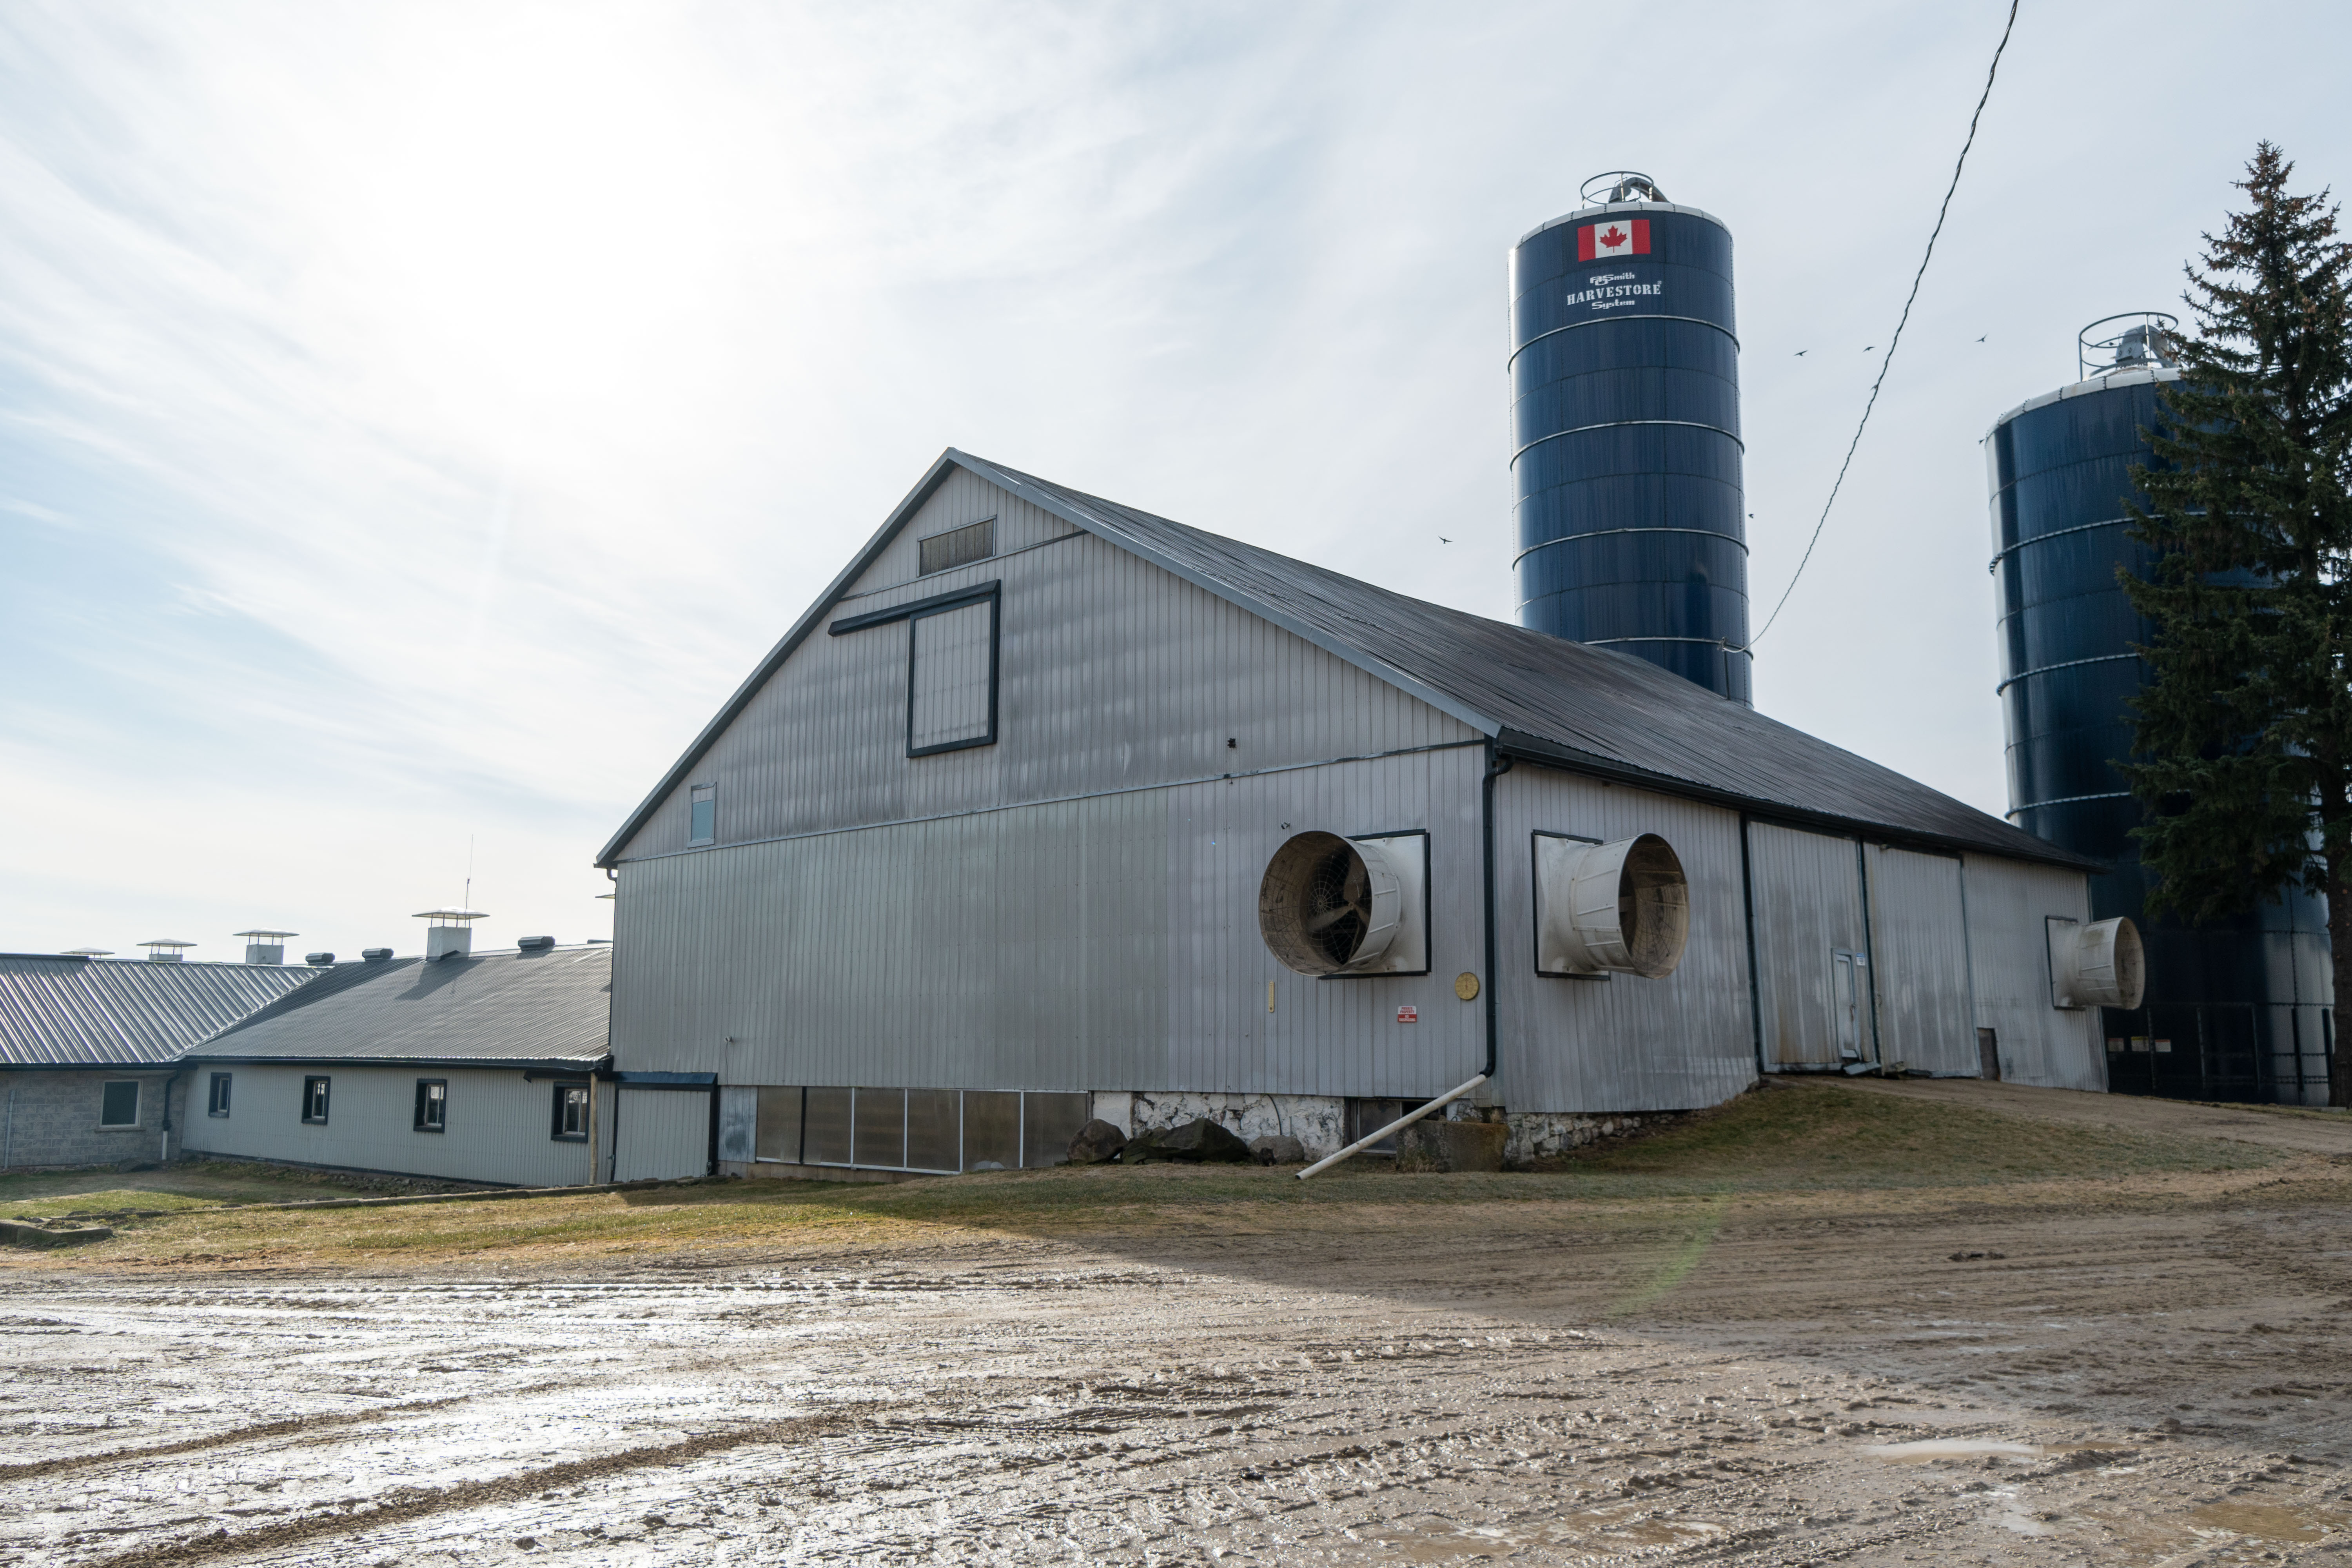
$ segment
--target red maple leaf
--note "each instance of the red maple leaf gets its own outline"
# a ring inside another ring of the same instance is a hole
[[[1600,237],[1603,246],[1612,248],[1625,243],[1627,237],[1615,225],[1612,225],[1605,234]]]

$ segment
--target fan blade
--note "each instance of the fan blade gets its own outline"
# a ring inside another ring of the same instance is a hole
[[[1361,911],[1350,905],[1340,905],[1314,917],[1305,922],[1304,929],[1307,934],[1318,934],[1350,915],[1360,915]]]

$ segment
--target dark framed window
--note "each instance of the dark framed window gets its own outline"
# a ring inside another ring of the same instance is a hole
[[[689,845],[714,844],[716,836],[715,809],[716,784],[691,784],[689,795]]]
[[[919,541],[919,576],[928,575],[993,556],[993,527],[995,519],[991,518]]]
[[[588,1082],[558,1082],[553,1087],[551,1138],[557,1141],[586,1142],[591,1131],[592,1087]]]
[[[447,1095],[446,1079],[419,1079],[415,1086],[414,1127],[415,1131],[439,1133],[446,1131]]]
[[[913,757],[993,744],[997,739],[998,597],[992,595],[910,616],[907,755]]]
[[[301,1121],[306,1123],[325,1124],[329,1120],[331,1078],[324,1076],[309,1076],[304,1079],[301,1106]]]
[[[102,1084],[100,1128],[134,1128],[139,1122],[140,1086],[138,1080],[109,1080]]]
[[[230,1114],[232,1073],[212,1073],[209,1079],[207,1106],[207,1115],[223,1119]]]

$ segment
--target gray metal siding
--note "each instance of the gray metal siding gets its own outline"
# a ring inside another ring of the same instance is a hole
[[[1868,940],[1857,841],[1763,823],[1751,823],[1748,828],[1764,1058],[1773,1067],[1832,1067],[1840,1061],[1833,1006],[1832,951],[1866,952]]]
[[[615,1058],[631,1069],[714,1071],[728,1084],[834,1084],[937,1089],[1121,1089],[1429,1095],[1467,1078],[1484,1057],[1479,1009],[1453,997],[1452,976],[1481,965],[1476,784],[1482,752],[1465,748],[980,814],[625,864],[618,908]],[[1312,826],[1354,834],[1423,826],[1433,833],[1432,973],[1317,982],[1283,971],[1257,934],[1255,897],[1264,865],[1285,837]],[[1407,1002],[1420,1020],[1395,1021]]]
[[[1977,1025],[1996,1029],[2004,1079],[2032,1085],[2096,1091],[2105,1089],[2105,1047],[2100,1010],[2061,1010],[2051,1005],[2045,921],[2052,915],[2085,921],[2089,914],[2088,883],[2082,873],[1983,856],[1969,856],[1965,862],[1969,937],[1973,963]]]
[[[910,752],[985,740],[991,728],[992,604],[983,602],[919,617],[908,623],[912,647],[908,742]]]
[[[612,1179],[621,1181],[667,1179],[704,1175],[709,1167],[710,1094],[706,1090],[631,1089],[624,1085],[617,1093],[617,1142]]]
[[[594,1181],[594,1143],[560,1142],[551,1137],[553,1085],[546,1080],[526,1080],[519,1069],[383,1068],[344,1065],[241,1063],[226,1066],[191,1064],[187,1107],[179,1121],[188,1152],[523,1186],[571,1185]],[[436,1134],[414,1130],[415,1087],[419,1079],[445,1079],[448,1085],[447,1131]],[[331,1078],[330,1120],[322,1125],[300,1121],[304,1079],[316,1074]],[[215,1070],[233,1074],[231,1113],[219,1119],[205,1113],[206,1082]],[[600,1124],[607,1117],[611,1086],[601,1082],[594,1089],[593,1117]]]
[[[820,630],[793,652],[627,844],[623,859],[685,849],[691,784],[716,783],[718,846],[1128,788],[1472,739],[1470,727],[1258,616],[961,472],[946,482],[838,607],[838,617],[874,612],[992,581],[1001,581],[998,743],[911,759],[905,754],[910,628],[903,621],[834,637]],[[993,510],[1001,516],[998,556],[919,579],[912,573],[916,538]]]
[[[1496,835],[1501,1074],[1490,1096],[1515,1111],[1627,1111],[1686,1109],[1717,1103],[1739,1092],[1756,1079],[1738,813],[1521,763],[1496,783]],[[1602,982],[1536,975],[1532,836],[1538,831],[1614,841],[1652,831],[1672,844],[1689,880],[1691,931],[1685,956],[1674,973],[1657,981],[1619,974]]]
[[[1960,858],[1872,845],[1867,852],[1874,979],[1876,987],[1882,1059],[1942,1076],[1976,1076],[1979,1069],[1969,977],[1970,962]]]

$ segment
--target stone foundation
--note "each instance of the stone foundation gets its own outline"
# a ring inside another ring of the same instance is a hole
[[[1507,1118],[1509,1131],[1505,1157],[1507,1163],[1518,1163],[1559,1154],[1601,1139],[1664,1123],[1676,1112],[1642,1113],[1511,1113]]]
[[[1094,1098],[1094,1115],[1118,1125],[1131,1137],[1149,1130],[1176,1127],[1203,1116],[1216,1121],[1245,1142],[1264,1135],[1288,1135],[1299,1140],[1311,1161],[1331,1153],[1346,1144],[1346,1101],[1342,1097],[1328,1096],[1138,1091],[1125,1096],[1097,1092]]]

